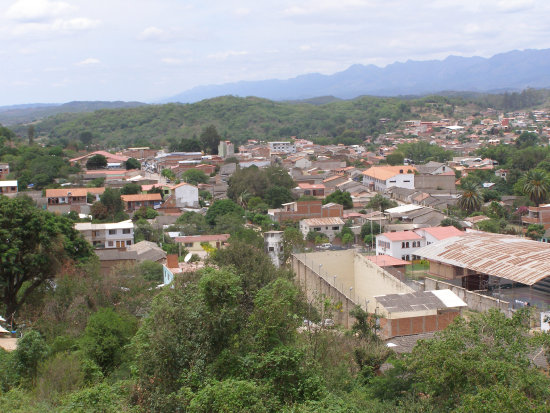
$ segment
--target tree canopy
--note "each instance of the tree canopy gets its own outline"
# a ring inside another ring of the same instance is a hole
[[[66,261],[83,260],[93,255],[91,247],[73,227],[73,223],[68,219],[36,208],[28,198],[8,198],[0,196],[0,289],[6,317],[11,320],[31,293],[47,280],[52,279]]]

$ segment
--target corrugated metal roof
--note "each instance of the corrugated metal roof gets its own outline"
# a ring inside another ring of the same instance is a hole
[[[513,236],[480,232],[470,232],[463,235],[449,238],[418,249],[415,254],[429,260],[472,270],[481,273],[498,277],[528,285],[532,285],[550,275],[550,244],[530,240]]]
[[[325,218],[315,218],[305,219],[301,221],[310,226],[337,225],[344,225],[345,223],[341,218],[337,217],[329,217]]]

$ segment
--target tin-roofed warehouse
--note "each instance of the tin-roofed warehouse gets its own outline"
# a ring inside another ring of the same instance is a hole
[[[472,231],[431,244],[417,250],[416,254],[430,262],[429,273],[438,277],[453,280],[461,279],[463,287],[473,290],[489,289],[495,286],[532,286],[532,289],[545,295],[545,301],[550,304],[550,283],[548,278],[550,274],[550,248],[549,244],[509,235]]]

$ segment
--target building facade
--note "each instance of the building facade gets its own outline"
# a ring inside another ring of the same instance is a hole
[[[98,249],[125,248],[134,244],[134,223],[130,220],[117,223],[93,224],[88,222],[75,224],[75,229],[79,231],[89,243]]]

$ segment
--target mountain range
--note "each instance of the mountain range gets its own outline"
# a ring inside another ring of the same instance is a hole
[[[315,73],[302,75],[286,80],[243,81],[218,85],[198,86],[158,103],[180,102],[189,103],[219,96],[229,95],[245,97],[254,96],[274,100],[305,100],[321,96],[331,96],[342,99],[351,99],[362,95],[385,96],[420,95],[448,91],[502,92],[522,90],[529,87],[536,88],[550,88],[550,49],[535,50],[531,49],[520,51],[516,50],[495,55],[491,58],[450,56],[443,60],[415,61],[397,62],[383,67],[356,64],[343,71],[330,75]]]

